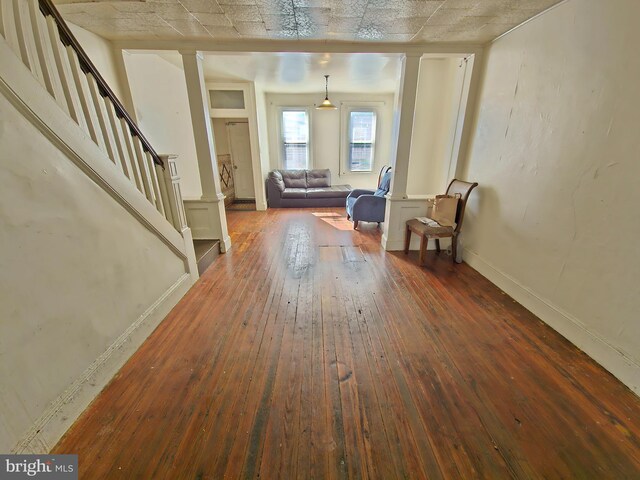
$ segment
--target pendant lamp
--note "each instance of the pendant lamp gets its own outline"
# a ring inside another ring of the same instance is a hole
[[[337,108],[336,106],[332,104],[330,100],[328,98],[328,81],[329,75],[324,75],[325,77],[325,98],[320,105],[317,106],[316,109],[321,110],[336,110]]]

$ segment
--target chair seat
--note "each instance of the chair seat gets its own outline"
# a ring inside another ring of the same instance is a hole
[[[471,191],[479,184],[453,179],[449,184],[446,191],[448,195],[460,194],[458,205],[455,218],[456,227],[438,225],[434,226],[425,224],[416,219],[407,220],[406,225],[404,253],[408,255],[410,246],[412,233],[417,233],[420,237],[419,264],[424,265],[425,258],[429,239],[432,238],[436,240],[436,250],[440,253],[440,238],[451,238],[451,257],[454,263],[458,263],[457,254],[457,241],[464,216],[465,207]]]
[[[406,222],[407,228],[409,228],[415,233],[419,235],[423,235],[429,237],[445,237],[452,236],[454,232],[453,227],[447,226],[441,226],[435,227],[427,225],[416,219],[411,219]]]

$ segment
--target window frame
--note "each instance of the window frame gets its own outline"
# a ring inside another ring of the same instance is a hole
[[[281,169],[287,169],[285,163],[285,158],[284,119],[283,114],[287,111],[304,111],[307,117],[308,135],[306,144],[307,148],[307,165],[305,169],[313,169],[312,146],[312,123],[311,108],[307,106],[281,106],[277,109],[278,119],[278,140],[279,164]]]
[[[341,123],[341,167],[343,175],[358,174],[365,174],[369,175],[376,171],[378,163],[378,154],[376,146],[380,130],[380,107],[384,105],[384,102],[343,102],[341,105],[342,114]],[[350,154],[351,138],[351,112],[372,112],[375,116],[375,124],[372,146],[372,161],[370,170],[351,170]]]

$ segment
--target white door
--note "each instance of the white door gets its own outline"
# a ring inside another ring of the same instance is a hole
[[[250,139],[249,132],[248,123],[244,122],[232,122],[227,124],[229,139],[229,145],[233,167],[233,171],[235,188],[235,196],[239,199],[255,199],[255,194],[253,180],[253,174]]]

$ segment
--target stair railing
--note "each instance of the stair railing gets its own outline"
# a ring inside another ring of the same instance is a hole
[[[170,171],[165,171],[165,162],[155,151],[78,42],[51,0],[0,0],[0,35],[10,48],[70,118],[75,123],[84,131],[114,165],[179,232],[186,227],[183,205],[173,156]]]

